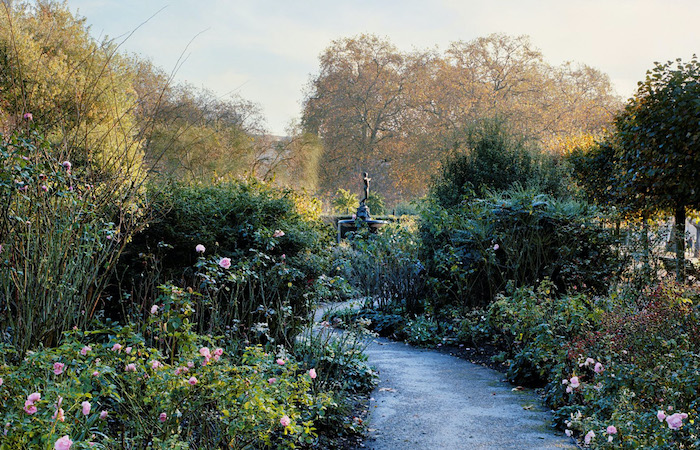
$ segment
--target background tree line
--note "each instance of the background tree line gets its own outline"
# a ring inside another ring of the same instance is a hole
[[[319,194],[330,196],[339,188],[357,191],[358,175],[363,171],[370,171],[377,188],[391,203],[425,194],[427,185],[425,180],[437,172],[441,161],[452,154],[467,151],[476,125],[493,118],[508,124],[510,132],[542,149],[555,150],[568,137],[599,133],[621,107],[621,101],[615,94],[607,75],[589,66],[566,63],[558,67],[548,64],[526,36],[512,37],[499,33],[469,41],[453,42],[443,54],[434,50],[401,52],[387,39],[369,34],[335,40],[320,56],[320,68],[307,87],[302,123],[305,131],[319,137],[323,144],[318,183]]]

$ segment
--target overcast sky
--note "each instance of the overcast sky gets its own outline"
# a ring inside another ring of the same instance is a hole
[[[552,65],[572,61],[593,66],[609,75],[618,93],[625,98],[630,97],[655,61],[663,62],[680,57],[687,60],[700,49],[700,0],[426,0],[190,0],[68,0],[69,8],[87,18],[95,37],[109,36],[119,41],[144,22],[149,20],[123,43],[123,49],[149,58],[157,65],[168,71],[172,70],[181,56],[187,57],[175,79],[210,89],[222,96],[234,92],[261,105],[270,132],[282,135],[289,121],[300,116],[303,87],[318,69],[318,55],[335,39],[369,32],[386,37],[401,50],[436,48],[444,50],[451,41],[467,41],[496,32],[514,35],[526,34]]]

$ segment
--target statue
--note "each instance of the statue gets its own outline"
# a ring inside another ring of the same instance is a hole
[[[370,213],[369,208],[366,204],[369,194],[369,183],[371,180],[367,172],[363,172],[364,192],[364,197],[361,201],[356,214],[356,218],[360,220],[366,221],[370,219]]]
[[[369,177],[367,172],[363,172],[364,192],[364,199],[362,200],[363,204],[367,199],[368,201],[369,191],[369,183],[372,179]]]

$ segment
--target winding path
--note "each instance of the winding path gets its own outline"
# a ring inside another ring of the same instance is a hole
[[[379,373],[380,381],[372,394],[368,419],[369,435],[364,448],[379,450],[398,449],[402,450],[515,449],[575,449],[574,441],[551,428],[551,415],[543,408],[539,399],[531,390],[520,390],[502,380],[503,375],[495,371],[443,353],[412,347],[402,343],[379,338],[372,341],[366,351],[370,363]]]

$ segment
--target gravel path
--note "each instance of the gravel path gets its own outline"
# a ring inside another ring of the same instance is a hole
[[[419,349],[402,343],[380,338],[373,340],[366,350],[370,364],[379,371],[380,381],[370,400],[370,413],[367,421],[370,432],[364,447],[375,450],[474,449],[575,449],[574,441],[551,428],[551,416],[531,390],[514,390],[514,386],[502,380],[504,376],[498,372],[449,355],[430,350]]]

